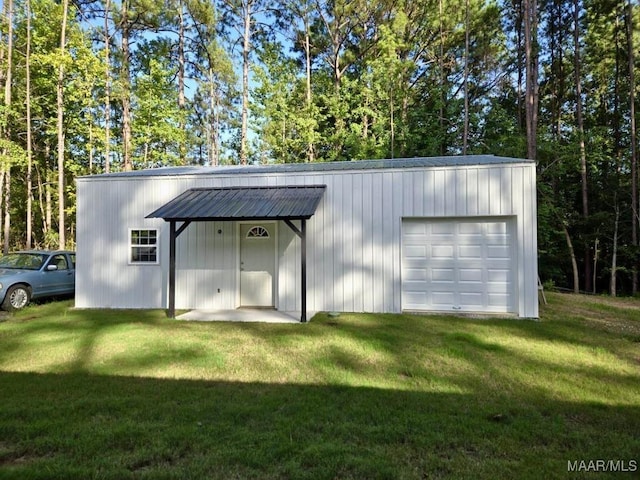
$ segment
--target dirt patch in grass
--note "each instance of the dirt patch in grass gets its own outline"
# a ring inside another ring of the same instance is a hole
[[[602,331],[632,337],[636,341],[640,341],[640,299],[626,298],[621,299],[608,297],[550,293],[550,304],[541,310],[543,319],[561,320],[569,316],[582,320],[587,327]]]
[[[621,298],[605,296],[581,296],[582,300],[587,302],[605,305],[618,309],[628,310],[632,310],[636,311],[640,313],[640,299],[636,298]]]
[[[592,328],[612,333],[633,337],[635,342],[640,342],[640,325],[636,322],[632,323],[628,321],[614,319],[603,317],[599,318],[585,317],[585,322]]]
[[[53,454],[46,454],[40,455],[26,452],[22,449],[10,446],[7,442],[0,442],[0,467],[8,467],[25,466],[47,458],[53,458]]]

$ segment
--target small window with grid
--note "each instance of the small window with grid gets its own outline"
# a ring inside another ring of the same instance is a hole
[[[132,229],[130,232],[130,264],[158,264],[158,237],[157,230],[153,229]]]

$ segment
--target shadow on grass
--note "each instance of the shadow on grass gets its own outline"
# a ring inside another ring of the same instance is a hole
[[[604,459],[640,462],[640,408],[635,344],[624,337],[594,333],[576,320],[560,318],[546,323],[511,320],[470,320],[451,317],[399,315],[342,315],[338,320],[319,315],[309,325],[197,324],[167,320],[162,311],[76,311],[63,304],[44,305],[17,314],[0,329],[0,388],[0,479],[281,478],[566,478],[568,461]],[[146,376],[208,378],[240,372],[247,363],[247,382],[181,380],[140,378]],[[60,374],[15,373],[11,370],[48,371]]]
[[[0,478],[40,479],[51,478],[155,479],[172,478],[566,478],[568,461],[597,459],[636,460],[640,447],[640,408],[569,403],[533,397],[530,401],[524,391],[520,399],[496,397],[493,403],[478,401],[472,395],[446,394],[348,387],[148,379],[78,374],[0,373]]]
[[[73,301],[53,301],[48,299],[41,304],[30,305],[23,310],[9,314],[7,320],[12,320],[4,325],[5,331],[0,352],[0,364],[31,344],[32,338],[48,336],[50,342],[56,346],[73,341],[74,348],[71,361],[64,368],[70,371],[83,371],[90,362],[94,349],[101,338],[113,331],[129,326],[143,325],[154,326],[168,325],[172,321],[164,317],[163,311],[155,310],[75,310],[71,308]],[[17,334],[6,334],[13,331],[20,332]],[[42,343],[40,348],[47,348]]]

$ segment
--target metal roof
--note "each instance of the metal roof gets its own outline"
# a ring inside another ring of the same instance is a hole
[[[534,163],[534,160],[488,155],[468,155],[466,156],[452,156],[405,158],[378,160],[360,160],[336,162],[296,163],[283,164],[212,166],[190,166],[168,167],[86,176],[80,178],[87,179],[121,177],[159,177],[193,175],[224,175],[311,172],[324,172],[358,170],[410,168],[485,165],[524,163]]]
[[[150,214],[145,218],[162,218],[167,221],[201,221],[226,220],[307,219],[313,215],[326,189],[326,185],[312,185],[308,186],[258,187],[196,188],[186,191]]]

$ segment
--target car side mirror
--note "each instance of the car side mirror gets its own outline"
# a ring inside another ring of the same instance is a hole
[[[49,271],[54,271],[58,270],[58,269],[57,265],[53,264],[51,264],[47,266],[46,270]]]

